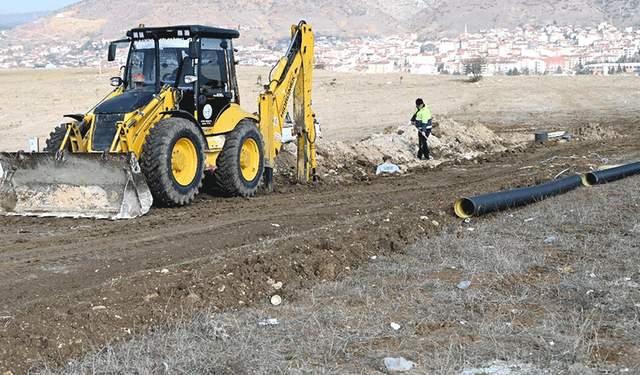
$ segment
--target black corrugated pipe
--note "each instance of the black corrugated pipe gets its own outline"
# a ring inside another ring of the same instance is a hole
[[[492,193],[466,198],[462,198],[455,203],[454,208],[456,215],[462,218],[467,218],[474,215],[478,216],[487,213],[504,209],[528,204],[552,196],[572,190],[583,184],[581,176],[577,175],[573,175],[567,177],[543,184],[522,188]]]
[[[585,186],[591,186],[595,185],[599,183],[603,183],[613,181],[629,176],[640,173],[640,162],[636,162],[617,167],[599,171],[587,173],[583,178],[583,182]]]

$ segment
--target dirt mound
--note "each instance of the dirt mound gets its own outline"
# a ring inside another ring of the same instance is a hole
[[[606,128],[600,125],[600,123],[589,123],[585,125],[580,127],[576,131],[576,135],[582,139],[593,140],[600,140],[616,138],[621,136],[617,132],[610,128]]]
[[[320,140],[317,144],[319,174],[324,180],[344,183],[367,180],[374,176],[376,168],[381,162],[384,155],[391,155],[403,173],[415,168],[432,168],[449,161],[459,161],[476,159],[484,155],[502,153],[512,151],[522,151],[526,148],[533,145],[534,133],[505,133],[502,137],[480,122],[462,123],[446,117],[439,117],[434,123],[432,132],[428,139],[432,160],[422,161],[416,158],[418,147],[418,138],[416,128],[408,123],[395,127],[388,127],[382,132],[376,133],[357,141],[330,141]],[[288,180],[295,184],[296,162],[296,148],[294,144],[286,144],[276,161],[276,174],[279,181]],[[587,141],[595,141],[622,137],[615,130],[597,123],[589,123],[576,129],[573,133],[576,139]],[[565,143],[571,141],[558,137],[544,142]]]
[[[360,180],[365,179],[374,174],[376,166],[380,164],[384,155],[391,155],[399,166],[402,172],[418,167],[429,166],[434,167],[446,161],[457,160],[469,160],[487,153],[497,153],[524,145],[532,141],[532,137],[524,135],[512,136],[507,139],[502,138],[479,122],[463,124],[449,118],[441,117],[434,121],[433,130],[428,140],[432,156],[432,160],[422,161],[417,159],[418,139],[416,128],[409,123],[401,125],[396,128],[388,127],[383,132],[373,134],[359,141],[319,141],[317,145],[318,157],[318,165],[322,165],[321,175],[326,178],[337,178],[342,179],[355,178]],[[287,143],[279,156],[276,165],[276,173],[292,176],[295,172],[295,146]]]

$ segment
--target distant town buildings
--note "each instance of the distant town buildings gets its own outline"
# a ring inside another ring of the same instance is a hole
[[[485,63],[483,73],[487,75],[546,74],[640,74],[640,32],[631,28],[621,30],[604,22],[596,27],[581,28],[551,25],[537,28],[532,26],[519,27],[514,30],[494,29],[462,34],[457,38],[434,40],[421,40],[415,34],[385,37],[346,39],[331,37],[316,36],[315,53],[315,63],[317,68],[341,72],[381,73],[404,72],[418,74],[464,74],[464,64],[471,59],[481,57]],[[38,46],[28,49],[21,45],[12,44],[0,50],[0,68],[94,67],[99,68],[108,66],[105,59],[108,40],[97,42],[86,39],[81,41]],[[241,65],[258,66],[272,66],[277,63],[286,48],[288,41],[265,40],[258,44],[246,45],[236,43],[237,59]]]
[[[332,71],[375,73],[406,72],[420,74],[463,74],[464,62],[477,57],[483,58],[485,62],[484,73],[488,75],[501,74],[608,74],[619,73],[638,74],[640,70],[640,33],[630,28],[621,31],[605,22],[595,27],[586,29],[552,25],[542,28],[527,26],[513,30],[493,29],[471,34],[466,33],[454,39],[420,40],[414,35],[348,40],[321,37],[316,39],[316,64]],[[257,57],[259,51],[253,50],[250,55]]]

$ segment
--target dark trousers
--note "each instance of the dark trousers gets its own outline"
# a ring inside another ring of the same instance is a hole
[[[423,135],[421,131],[418,131],[419,144],[418,159],[422,159],[423,156],[425,159],[429,159],[429,149],[427,143],[427,139],[431,131],[432,130],[430,130],[424,131],[425,135]]]

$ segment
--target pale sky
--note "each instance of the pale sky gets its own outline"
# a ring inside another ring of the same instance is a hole
[[[0,0],[0,14],[25,13],[36,11],[55,11],[71,4],[80,2],[82,0]]]

